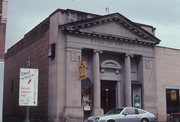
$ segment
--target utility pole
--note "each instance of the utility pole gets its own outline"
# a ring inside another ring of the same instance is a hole
[[[106,13],[110,14],[109,13],[109,7],[106,7],[105,9]]]

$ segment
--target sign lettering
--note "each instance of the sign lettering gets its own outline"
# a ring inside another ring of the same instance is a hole
[[[19,106],[37,106],[38,89],[38,69],[24,68],[20,68],[20,81],[19,86],[20,84],[19,89]]]

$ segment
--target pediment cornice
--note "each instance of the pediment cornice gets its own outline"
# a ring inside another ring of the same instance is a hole
[[[146,44],[155,45],[159,43],[161,41],[153,35],[142,28],[138,25],[131,21],[125,17],[118,13],[116,13],[114,14],[106,15],[84,20],[71,23],[70,23],[60,26],[61,30],[62,31],[70,33],[85,35],[102,38],[105,38],[119,40],[127,41]],[[136,38],[132,38],[115,35],[107,34],[103,33],[84,31],[80,29],[86,28],[97,25],[98,24],[106,23],[109,22],[115,22],[122,25],[123,26],[139,37],[143,38],[140,40]]]
[[[133,38],[121,36],[108,34],[93,32],[79,31],[81,30],[75,29],[76,30],[70,29],[64,29],[63,31],[66,33],[77,35],[87,36],[100,38],[112,40],[118,40],[128,42],[133,42],[141,44],[154,45],[155,45],[155,42],[150,41],[146,40],[140,40],[136,38]]]

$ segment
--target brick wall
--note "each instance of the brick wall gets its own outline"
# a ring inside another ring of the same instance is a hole
[[[5,43],[5,36],[6,24],[2,23],[0,23],[0,59],[4,59],[4,55]]]
[[[28,33],[25,36],[25,37],[12,47],[9,49],[5,56],[5,71],[4,92],[4,108],[3,110],[4,114],[4,118],[3,122],[11,121],[16,120],[22,120],[25,118],[25,114],[26,108],[24,107],[19,107],[18,102],[19,104],[18,98],[19,100],[19,72],[21,67],[25,67],[27,66],[27,62],[30,61],[31,67],[34,68],[38,68],[39,70],[39,80],[38,85],[39,83],[38,94],[38,106],[36,107],[30,107],[30,119],[33,119],[38,120],[36,119],[46,120],[47,118],[48,104],[48,54],[49,32],[49,21],[47,18],[45,21],[40,24]]]

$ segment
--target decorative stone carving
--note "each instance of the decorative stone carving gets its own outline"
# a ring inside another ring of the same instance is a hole
[[[144,60],[143,58],[145,65],[146,70],[147,69],[151,69],[152,68],[152,64],[153,58],[149,57],[144,57]]]
[[[72,62],[77,62],[81,61],[81,49],[76,49],[68,48],[67,47],[66,52],[69,52],[70,53],[70,57]]]
[[[76,62],[80,61],[80,56],[78,52],[71,52],[71,60],[72,62]]]
[[[150,59],[146,59],[145,62],[146,69],[150,69],[151,67]]]

